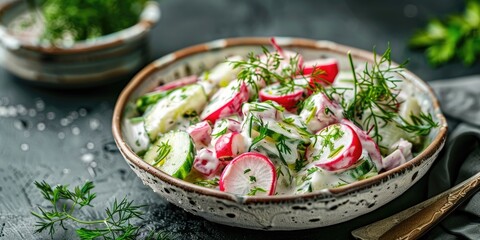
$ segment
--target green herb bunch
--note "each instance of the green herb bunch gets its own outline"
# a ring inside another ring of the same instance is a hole
[[[467,0],[465,10],[463,14],[452,14],[444,21],[437,19],[430,20],[425,29],[420,30],[415,33],[410,40],[410,46],[417,48],[426,48],[425,54],[428,60],[433,66],[437,66],[453,60],[455,58],[462,60],[465,65],[472,65],[480,54],[480,0]]]
[[[58,185],[53,187],[44,181],[42,182],[35,182],[35,186],[41,191],[43,198],[49,201],[51,206],[45,208],[39,207],[39,212],[31,212],[38,220],[36,223],[36,234],[47,230],[50,235],[53,238],[57,228],[60,227],[66,230],[65,223],[68,221],[85,226],[75,230],[80,239],[136,239],[139,237],[141,228],[133,223],[141,219],[144,213],[140,210],[143,206],[133,204],[133,201],[128,201],[125,197],[120,201],[115,200],[111,207],[105,209],[105,218],[101,219],[91,220],[80,219],[77,215],[79,210],[85,207],[93,207],[92,202],[96,196],[92,191],[94,184],[88,180],[83,186],[76,186],[73,191],[69,190],[67,185]],[[171,239],[171,236],[162,232],[156,233],[151,231],[143,238],[148,239]]]
[[[132,26],[138,22],[141,13],[147,1],[148,0],[43,0],[37,1],[33,0],[29,0],[31,6],[34,1],[43,15],[45,26],[44,34],[43,36],[45,40],[52,42],[60,41],[67,36],[71,36],[76,41],[94,38],[115,32]]]

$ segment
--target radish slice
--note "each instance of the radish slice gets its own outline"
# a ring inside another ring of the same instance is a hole
[[[278,84],[273,84],[261,89],[259,93],[259,97],[262,102],[269,100],[276,102],[288,110],[295,108],[298,102],[302,99],[304,91],[302,87],[295,86],[293,90],[289,90],[277,83]]]
[[[163,85],[159,86],[154,89],[154,91],[164,91],[176,89],[187,85],[195,83],[198,79],[197,75],[192,75],[190,76],[184,77],[179,79],[172,82],[167,83]]]
[[[222,159],[230,159],[237,156],[242,153],[246,151],[243,137],[240,133],[236,132],[231,132],[223,135],[219,137],[217,141],[215,143],[215,150],[217,158]]]
[[[275,193],[277,178],[275,167],[270,159],[261,154],[253,152],[248,152],[238,156],[229,163],[224,169],[220,178],[219,185],[221,191],[229,192],[238,195],[260,196],[271,195]]]
[[[384,169],[388,171],[389,170],[401,165],[402,164],[406,162],[406,160],[404,156],[401,151],[402,150],[397,149],[389,155],[384,158],[382,162],[383,162]]]
[[[339,71],[338,68],[338,63],[336,59],[332,58],[327,58],[323,59],[318,59],[314,60],[306,61],[303,66],[302,72],[304,76],[311,76],[310,80],[311,84],[332,84]]]
[[[329,99],[326,95],[322,93],[318,93],[309,97],[304,103],[303,108],[299,115],[305,123],[310,131],[316,132],[334,123],[340,122],[338,120],[343,118],[343,110],[339,104]]]
[[[364,131],[358,127],[352,122],[346,119],[342,119],[341,123],[345,124],[351,127],[357,134],[360,140],[362,147],[363,150],[366,151],[376,166],[377,171],[379,171],[384,168],[383,167],[382,158],[379,147],[378,146],[372,138]]]
[[[206,176],[211,176],[217,172],[221,165],[221,163],[218,158],[216,158],[214,154],[211,150],[204,148],[198,151],[193,163],[193,166],[197,171]]]
[[[401,137],[398,141],[393,144],[392,145],[389,149],[389,152],[392,153],[396,150],[400,150],[404,157],[407,162],[413,158],[412,151],[412,143],[402,138]]]
[[[357,162],[362,153],[362,145],[357,135],[353,129],[347,125],[338,123],[329,126],[319,131],[315,137],[314,143],[307,148],[307,157],[309,160],[313,160],[314,164],[327,170],[334,171],[348,168]]]
[[[207,121],[203,121],[193,125],[189,126],[186,131],[190,134],[191,137],[194,142],[197,149],[201,148],[202,147],[208,146],[211,140],[211,137],[212,129],[210,125]]]
[[[209,104],[205,108],[200,117],[203,120],[207,120],[214,124],[217,119],[224,117],[236,114],[240,112],[242,103],[246,102],[248,100],[249,96],[246,84],[244,82],[236,81],[232,81],[228,86],[219,90],[215,93],[211,99]]]

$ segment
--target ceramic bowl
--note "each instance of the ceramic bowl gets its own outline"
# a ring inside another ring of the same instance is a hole
[[[160,17],[160,10],[157,3],[149,2],[142,13],[140,21],[131,27],[111,34],[89,40],[81,41],[60,46],[46,45],[41,43],[35,35],[29,37],[30,33],[22,34],[16,34],[10,27],[18,17],[27,12],[27,1],[15,1],[0,5],[0,52],[0,62],[4,68],[21,78],[37,84],[55,86],[69,87],[98,85],[132,73],[137,71],[148,62],[148,33]]]
[[[146,163],[131,150],[132,143],[126,141],[123,123],[131,114],[136,98],[159,85],[193,73],[200,74],[204,69],[208,69],[232,55],[246,55],[251,51],[260,52],[262,46],[270,46],[269,38],[236,38],[219,40],[186,48],[167,55],[153,62],[136,75],[120,95],[114,110],[113,121],[113,135],[119,149],[132,170],[140,177],[143,182],[167,200],[191,213],[218,223],[246,228],[269,230],[292,230],[313,228],[331,225],[353,219],[376,209],[401,195],[424,175],[431,166],[445,143],[447,130],[446,121],[440,110],[439,104],[430,87],[418,77],[407,70],[404,75],[407,88],[414,92],[424,111],[429,111],[441,126],[431,132],[428,138],[426,148],[412,160],[396,168],[365,180],[333,189],[327,189],[302,195],[273,196],[263,197],[257,196],[245,197],[202,187],[172,177]],[[340,69],[349,69],[347,52],[351,52],[355,62],[359,63],[373,60],[373,53],[330,42],[291,38],[276,38],[279,45],[286,49],[300,53],[306,60],[326,56],[338,58]]]

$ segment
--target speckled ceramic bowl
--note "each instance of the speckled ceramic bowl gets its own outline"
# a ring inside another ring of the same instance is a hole
[[[115,107],[113,119],[113,135],[119,149],[133,171],[141,178],[143,182],[169,201],[189,212],[218,223],[246,228],[270,230],[290,230],[314,228],[331,225],[352,219],[372,211],[394,199],[403,193],[423,176],[433,163],[446,140],[447,126],[446,121],[440,110],[439,104],[432,91],[426,83],[410,72],[405,72],[406,87],[420,99],[421,107],[432,113],[436,121],[440,122],[440,127],[431,132],[428,138],[428,146],[414,159],[398,167],[368,179],[334,189],[325,189],[321,191],[302,195],[259,197],[244,197],[202,187],[172,177],[146,163],[131,150],[130,143],[125,141],[122,121],[130,115],[135,99],[160,84],[175,80],[176,78],[195,73],[199,74],[202,70],[210,68],[230,55],[245,55],[252,51],[261,51],[260,46],[269,46],[269,38],[238,38],[219,40],[183,49],[156,60],[141,71],[122,92]],[[355,62],[372,61],[373,53],[326,41],[318,41],[290,38],[277,38],[277,43],[286,49],[295,51],[303,55],[306,60],[325,56],[330,56],[339,59],[340,68],[348,69],[347,51],[351,52]]]
[[[142,13],[140,21],[133,26],[115,33],[92,39],[73,43],[68,46],[59,46],[45,45],[40,42],[38,37],[30,37],[31,33],[21,34],[15,34],[9,26],[22,14],[27,12],[27,1],[11,1],[6,4],[0,4],[0,63],[7,70],[21,78],[37,84],[61,87],[73,87],[98,85],[132,73],[138,70],[148,62],[148,34],[153,25],[157,22],[160,16],[160,10],[157,3],[149,2]]]

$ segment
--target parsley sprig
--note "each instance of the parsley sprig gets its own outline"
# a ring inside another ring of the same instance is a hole
[[[425,54],[428,60],[433,66],[437,66],[453,60],[455,58],[461,59],[465,65],[472,65],[476,60],[480,53],[480,1],[476,0],[467,0],[465,10],[463,14],[450,14],[445,21],[434,19],[430,20],[425,28],[417,31],[411,38],[409,43],[411,47],[420,48],[425,49]]]
[[[77,216],[77,212],[86,206],[93,207],[92,202],[95,198],[96,194],[92,192],[94,184],[88,180],[83,186],[76,186],[73,191],[69,190],[67,185],[58,185],[53,187],[44,181],[40,182],[35,181],[35,185],[41,192],[43,198],[49,201],[52,206],[46,207],[38,207],[40,212],[30,212],[37,218],[36,227],[36,234],[47,230],[52,238],[56,232],[58,226],[65,230],[67,229],[65,225],[68,221],[91,227],[82,227],[76,230],[77,235],[82,239],[136,239],[140,233],[140,226],[131,224],[136,220],[141,220],[143,213],[140,209],[144,206],[140,205],[134,205],[133,202],[124,198],[120,201],[115,200],[112,206],[105,209],[105,219],[89,220],[81,219]],[[157,234],[151,232],[144,239],[170,239],[170,236],[162,232]]]

